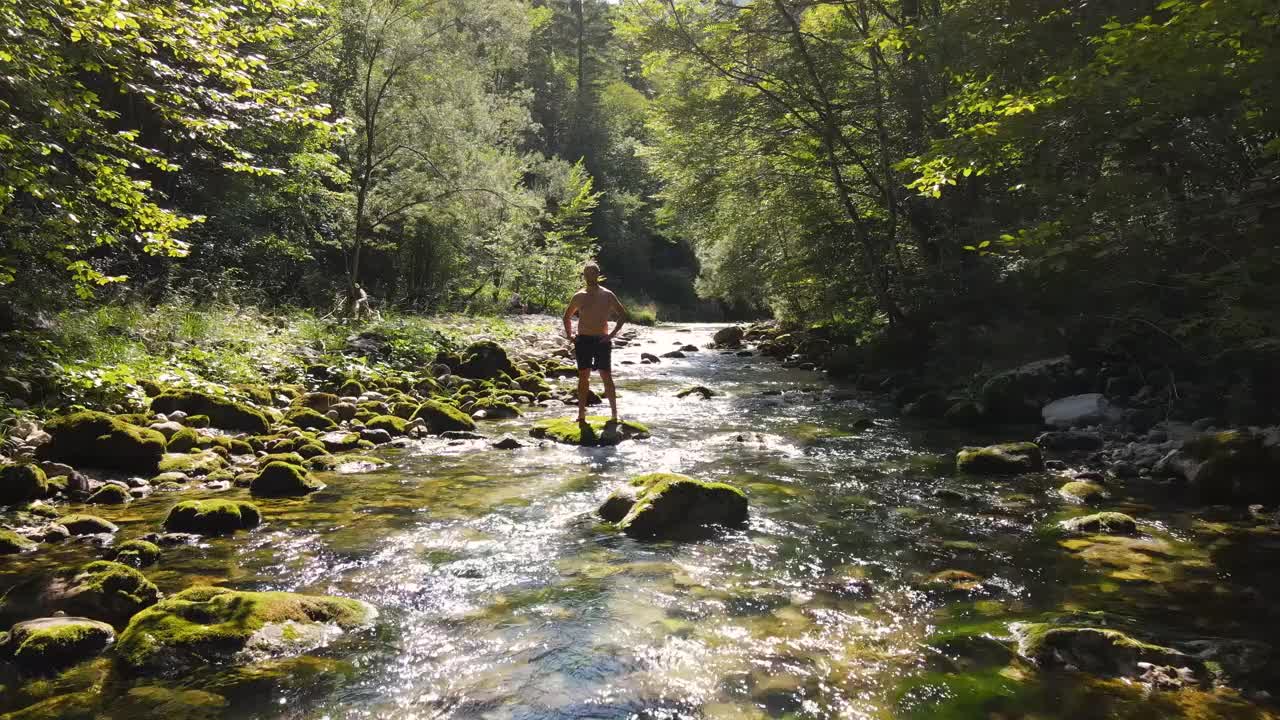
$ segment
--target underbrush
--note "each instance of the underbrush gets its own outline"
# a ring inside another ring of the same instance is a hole
[[[471,338],[486,337],[500,342],[516,336],[517,328],[502,317],[430,317],[390,314],[369,322],[356,323],[320,316],[305,310],[269,311],[233,305],[200,306],[178,301],[151,306],[124,304],[61,313],[44,329],[0,333],[0,346],[5,348],[6,362],[0,373],[0,422],[31,412],[73,406],[126,409],[144,402],[143,381],[233,391],[234,386],[298,380],[308,365],[321,364],[362,369],[366,372],[426,369],[440,350],[454,351]]]

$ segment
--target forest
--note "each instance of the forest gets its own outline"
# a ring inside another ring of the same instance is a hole
[[[1280,0],[0,0],[0,719],[283,718],[886,718],[1279,719],[1280,369]]]

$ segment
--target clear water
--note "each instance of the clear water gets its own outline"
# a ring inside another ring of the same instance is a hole
[[[781,369],[774,361],[704,351],[656,365],[616,365],[623,415],[651,426],[653,439],[593,450],[550,444],[500,452],[481,442],[429,442],[384,454],[394,467],[368,475],[326,476],[327,489],[301,500],[259,501],[268,522],[255,532],[170,550],[146,573],[167,593],[199,583],[358,597],[381,609],[376,629],[347,635],[315,655],[245,668],[210,667],[171,682],[125,677],[104,660],[39,684],[1,677],[0,713],[73,692],[86,717],[365,718],[1026,718],[1273,717],[1268,705],[1227,692],[1150,692],[1138,683],[1035,669],[1008,652],[1008,622],[1056,613],[1105,611],[1160,632],[1278,640],[1273,598],[1280,537],[1237,513],[1187,513],[1151,497],[1119,495],[1106,507],[1138,514],[1149,537],[1126,544],[1069,548],[1047,527],[1083,510],[1064,504],[1053,491],[1064,479],[1046,474],[1000,480],[953,477],[948,454],[965,442],[1026,439],[1018,436],[976,437],[909,426],[811,372]],[[592,512],[614,487],[633,475],[662,470],[737,483],[752,503],[749,528],[696,544],[640,543],[614,533],[596,522]],[[91,545],[66,544],[0,563],[0,592],[97,556]],[[686,343],[706,344],[714,327],[685,324],[647,331],[637,343],[614,353],[615,364]],[[120,540],[152,531],[177,497],[160,495],[121,508],[92,510],[122,525]],[[988,577],[992,593],[983,597],[938,597],[918,590],[924,577],[950,568]],[[574,411],[561,405],[484,427],[526,438],[532,420]],[[712,400],[675,399],[674,392],[693,383],[722,393]],[[959,505],[933,496],[941,486],[964,491],[971,499]]]

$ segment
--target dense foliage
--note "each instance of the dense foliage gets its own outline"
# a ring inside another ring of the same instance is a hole
[[[702,261],[705,293],[761,304],[794,319],[847,325],[857,332],[906,339],[916,358],[966,372],[968,357],[999,363],[1044,352],[1097,351],[1161,370],[1171,388],[1188,373],[1210,376],[1221,390],[1246,398],[1275,385],[1264,368],[1277,366],[1280,176],[1277,80],[1280,76],[1280,5],[1273,0],[1128,2],[953,0],[820,0],[735,3],[635,0],[626,3],[626,36],[644,50],[648,81],[659,90],[654,105],[655,158],[673,231],[694,241]]]

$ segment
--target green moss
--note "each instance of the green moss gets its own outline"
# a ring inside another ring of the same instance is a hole
[[[1,716],[1,720],[97,720],[100,695],[96,690],[79,691],[51,697],[17,711]]]
[[[58,603],[59,608],[71,614],[77,614],[114,623],[123,623],[139,611],[155,603],[159,597],[159,589],[136,569],[118,562],[99,560],[84,565],[73,578],[73,588]]]
[[[221,500],[193,500],[179,503],[171,509],[163,524],[166,529],[173,532],[186,532],[208,535],[229,534],[241,529],[255,528],[261,521],[261,514],[257,507],[251,503]]]
[[[404,435],[406,431],[407,421],[399,417],[391,415],[379,415],[365,422],[366,426],[372,429],[379,430],[384,430],[394,435]]]
[[[1062,522],[1061,526],[1069,532],[1092,534],[1131,535],[1137,533],[1137,526],[1135,520],[1126,514],[1115,512],[1102,512],[1070,519]]]
[[[43,674],[57,671],[103,652],[115,640],[115,632],[109,624],[84,618],[50,617],[18,623],[8,634],[4,647],[18,667],[26,673]]]
[[[472,408],[472,412],[485,412],[485,419],[499,419],[520,417],[521,412],[515,405],[497,398],[485,398],[475,402]]]
[[[174,434],[169,440],[167,446],[167,451],[173,453],[187,453],[199,445],[200,436],[195,431],[190,428],[183,428]]]
[[[285,417],[285,422],[290,425],[305,429],[331,430],[337,428],[337,423],[330,418],[311,408],[302,407],[290,411]]]
[[[31,502],[23,509],[27,512],[39,517],[48,518],[56,518],[59,514],[57,509],[49,504],[41,502]]]
[[[323,449],[327,452],[343,452],[358,449],[361,437],[356,433],[349,433],[333,432],[325,435],[320,438]],[[322,453],[316,453],[313,457]]]
[[[67,528],[72,535],[81,535],[107,533],[113,533],[118,530],[117,526],[102,518],[88,514],[70,514],[58,518],[57,522]]]
[[[311,596],[282,592],[239,592],[223,588],[194,586],[136,615],[121,635],[116,648],[116,656],[134,671],[173,674],[192,666],[230,659],[246,645],[255,634],[269,624],[297,623],[302,624],[327,623],[349,630],[368,624],[376,614],[372,607],[357,600],[325,596]]]
[[[270,388],[264,385],[239,383],[232,386],[241,396],[256,404],[266,406],[274,403],[274,398]]]
[[[14,554],[33,551],[37,549],[37,544],[11,530],[0,528],[0,555]]]
[[[1106,489],[1097,483],[1086,481],[1072,481],[1065,484],[1059,489],[1059,493],[1069,501],[1088,504],[1104,500],[1108,495]]]
[[[562,443],[586,446],[600,446],[615,445],[625,440],[634,439],[644,439],[650,436],[648,428],[637,422],[624,420],[616,423],[602,416],[589,416],[586,422],[581,423],[572,418],[543,420],[535,423],[530,433],[532,437],[549,439]]]
[[[264,467],[273,462],[281,462],[299,466],[304,464],[306,459],[297,453],[291,452],[275,453],[262,456],[257,459],[254,463],[259,467]]]
[[[540,376],[531,373],[519,376],[515,382],[520,388],[528,393],[535,394],[545,392],[549,392],[551,389],[550,385]]]
[[[152,411],[165,413],[180,410],[191,415],[207,415],[213,426],[253,433],[266,433],[269,428],[269,423],[265,415],[250,405],[199,391],[185,390],[170,390],[152,399],[151,404]]]
[[[676,393],[676,397],[682,399],[695,394],[699,395],[703,399],[708,399],[718,394],[704,386],[691,386],[681,390]]]
[[[1184,666],[1190,664],[1191,658],[1175,650],[1141,641],[1115,629],[1092,627],[1067,627],[1041,623],[1029,623],[1015,626],[1020,654],[1044,667],[1052,667],[1069,665],[1084,671],[1108,675],[1132,675],[1138,672],[1137,663],[1144,662],[1165,665]]]
[[[366,392],[365,386],[357,380],[348,380],[339,387],[337,394],[341,396],[351,396],[358,397],[362,395]]]
[[[1039,445],[1029,442],[994,445],[983,447],[966,447],[959,451],[956,462],[957,470],[963,473],[993,475],[1043,471],[1044,465]]]
[[[135,567],[145,567],[156,563],[160,557],[161,549],[153,543],[147,541],[135,539],[121,543],[112,548],[112,559],[119,563]]]
[[[85,411],[55,419],[45,427],[52,437],[50,442],[40,447],[39,454],[41,459],[81,466],[97,467],[132,472],[154,472],[166,446],[166,438],[157,431],[128,424],[103,413]]]
[[[88,497],[86,503],[91,504],[116,505],[125,504],[131,501],[132,497],[127,489],[115,484],[105,484]]]
[[[369,471],[388,466],[388,462],[376,457],[361,455],[350,454],[346,455],[327,455],[314,457],[307,461],[306,467],[315,471],[336,471],[359,466],[365,468]]]
[[[627,514],[617,525],[630,536],[641,538],[680,538],[706,535],[714,526],[740,527],[746,524],[748,511],[747,498],[741,490],[731,485],[704,481],[673,473],[655,473],[635,477],[629,484],[638,489],[637,497]]]
[[[183,424],[190,428],[200,429],[209,428],[212,423],[208,415],[189,415],[183,422]]]
[[[45,473],[38,467],[34,465],[7,465],[0,468],[0,505],[6,505],[15,504],[46,497],[49,493],[49,484]]]
[[[230,440],[230,452],[234,455],[252,455],[255,451],[250,442],[240,439],[233,439]]]
[[[284,497],[305,495],[324,488],[324,484],[315,480],[299,465],[276,461],[267,464],[253,481],[250,487],[251,494],[262,497]]]
[[[165,453],[156,468],[160,473],[179,472],[192,476],[204,476],[226,467],[226,460],[218,454],[212,451],[205,451],[191,454]]]
[[[342,401],[337,395],[331,393],[313,392],[303,396],[296,402],[301,406],[322,413],[326,412],[335,405]]]
[[[439,401],[426,400],[413,415],[413,419],[421,419],[425,422],[430,433],[437,434],[453,430],[471,431],[476,428],[474,421],[459,409]]]

